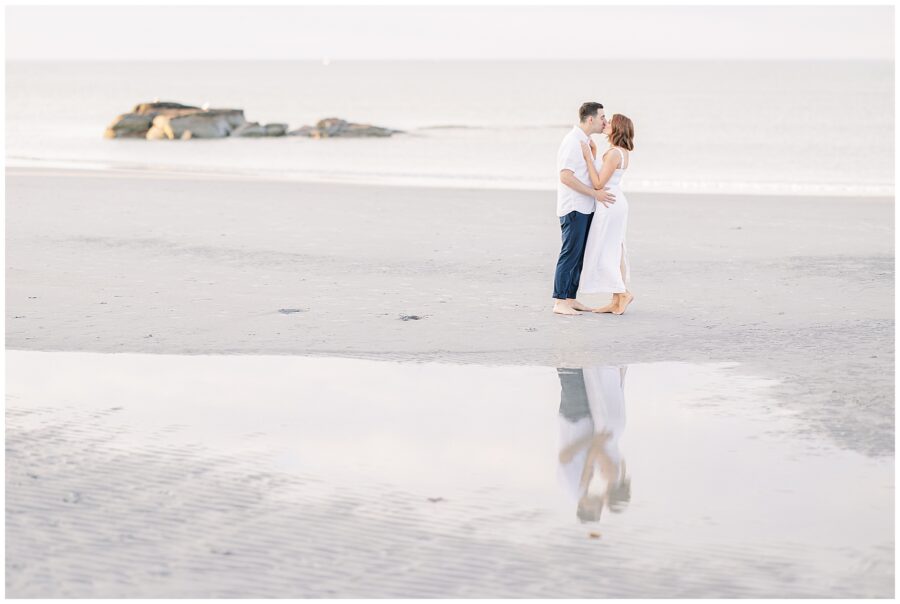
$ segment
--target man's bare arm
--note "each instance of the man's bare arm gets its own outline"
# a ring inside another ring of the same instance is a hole
[[[604,205],[615,202],[615,196],[604,190],[595,190],[591,187],[581,182],[574,174],[572,170],[564,169],[560,171],[560,182],[576,191],[593,198]]]

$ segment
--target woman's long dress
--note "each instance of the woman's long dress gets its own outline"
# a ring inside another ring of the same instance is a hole
[[[624,293],[630,277],[625,240],[628,216],[628,201],[621,187],[625,158],[621,149],[614,147],[620,156],[620,167],[615,170],[606,186],[615,197],[615,202],[608,207],[596,201],[594,215],[587,239],[579,288],[579,293]],[[598,173],[602,167],[603,158],[599,156],[594,160]],[[625,279],[622,275],[621,263],[625,264]]]

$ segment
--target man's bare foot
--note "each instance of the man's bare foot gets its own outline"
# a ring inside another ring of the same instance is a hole
[[[592,310],[581,303],[574,299],[570,300],[572,301],[568,301],[570,307],[577,311],[587,311]]]
[[[618,302],[616,309],[612,311],[614,314],[619,315],[623,314],[630,303],[634,300],[634,296],[629,292],[623,293],[625,294],[620,294]]]
[[[572,308],[564,301],[559,301],[555,302],[553,310],[554,314],[569,315],[574,315],[576,316],[580,314],[579,312]]]

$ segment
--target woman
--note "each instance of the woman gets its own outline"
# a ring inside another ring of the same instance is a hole
[[[628,213],[628,201],[620,187],[623,175],[630,163],[630,152],[633,148],[634,129],[632,121],[624,115],[614,114],[604,131],[608,138],[610,146],[601,157],[595,157],[596,151],[593,144],[581,143],[594,190],[608,188],[615,196],[615,202],[608,207],[597,202],[586,245],[579,293],[598,293],[611,292],[613,296],[610,303],[600,308],[592,308],[592,312],[622,314],[635,297],[627,288],[629,273],[625,241]]]

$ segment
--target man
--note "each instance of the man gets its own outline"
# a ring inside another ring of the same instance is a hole
[[[580,122],[563,139],[558,152],[557,212],[562,230],[562,245],[555,275],[553,299],[555,299],[553,312],[562,315],[576,315],[589,309],[576,300],[587,237],[595,207],[595,200],[607,207],[615,201],[615,196],[606,191],[596,191],[590,184],[590,177],[581,146],[581,141],[593,145],[589,135],[603,132],[607,124],[602,104],[594,102],[585,102],[579,111]]]

